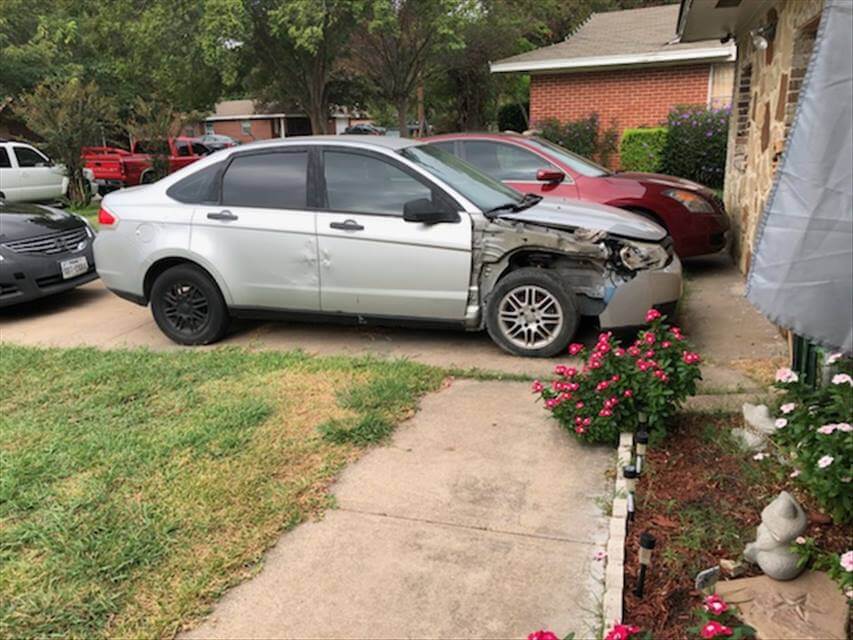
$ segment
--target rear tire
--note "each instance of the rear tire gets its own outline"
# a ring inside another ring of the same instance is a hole
[[[526,267],[512,272],[499,281],[489,297],[486,310],[486,324],[489,335],[498,346],[513,354],[530,357],[550,357],[564,351],[577,330],[580,318],[574,298],[554,273],[545,269]]]
[[[151,291],[152,314],[159,328],[173,341],[185,345],[209,344],[218,341],[225,335],[230,320],[227,307],[218,287],[211,277],[199,267],[189,264],[181,264],[168,269],[158,276],[154,282]]]

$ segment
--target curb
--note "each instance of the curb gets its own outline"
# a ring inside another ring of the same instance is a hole
[[[620,469],[632,462],[633,433],[621,433],[617,453],[617,460],[612,509],[609,525],[609,537],[606,550],[607,558],[605,573],[603,605],[603,622],[606,628],[613,623],[621,623],[623,611],[625,545],[627,529],[627,486]]]

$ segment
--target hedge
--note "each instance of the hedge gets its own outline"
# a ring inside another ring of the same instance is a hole
[[[661,158],[661,169],[664,173],[696,181],[712,188],[719,188],[723,186],[725,169],[730,108],[710,109],[703,106],[679,106],[670,112],[667,122],[668,131]]]
[[[668,131],[664,126],[655,128],[644,128],[626,129],[623,133],[620,149],[621,166],[625,171],[659,172],[661,168],[662,152],[667,140]]]
[[[561,122],[557,119],[552,118],[537,122],[536,126],[541,132],[542,137],[562,146],[571,151],[586,158],[592,159],[603,165],[607,165],[612,154],[616,151],[618,134],[617,129],[613,126],[607,129],[600,129],[599,116],[593,113],[588,117],[573,121]]]

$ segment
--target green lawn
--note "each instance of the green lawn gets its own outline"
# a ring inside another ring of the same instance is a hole
[[[97,220],[99,208],[99,204],[91,204],[85,207],[79,206],[81,207],[73,206],[69,207],[70,211],[86,218],[97,229]]]
[[[145,350],[43,349],[0,345],[2,380],[0,387],[0,637],[170,637],[189,621],[196,619],[223,590],[254,572],[262,553],[281,533],[330,505],[326,487],[334,475],[359,453],[359,446],[379,439],[414,410],[421,395],[440,386],[444,371],[405,361],[309,357],[299,353],[251,352],[234,348],[156,353]]]

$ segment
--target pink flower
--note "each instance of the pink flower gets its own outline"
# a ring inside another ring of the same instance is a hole
[[[623,392],[623,396],[629,398],[633,396],[633,391],[630,389],[628,389]]]
[[[647,345],[652,345],[656,342],[656,338],[654,334],[650,332],[648,332],[644,335],[643,340]]]
[[[730,628],[715,621],[709,621],[701,628],[700,633],[701,637],[707,639],[719,636],[732,636],[732,631]]]
[[[817,428],[817,432],[824,435],[831,435],[836,428],[837,428],[837,424],[827,424]]]
[[[783,418],[778,418],[774,423],[775,428],[777,429],[781,429],[787,426],[788,422],[787,420]]]
[[[624,348],[618,347],[614,352],[617,357],[621,357],[625,355],[626,352]]]
[[[620,381],[621,377],[619,374],[616,374],[612,376],[611,379],[612,382],[616,382]]]
[[[595,388],[597,392],[600,392],[604,390],[608,387],[610,383],[607,381],[602,381],[597,384]]]
[[[532,384],[532,392],[535,393],[540,393],[543,391],[544,387],[542,383],[538,380],[535,380]]]
[[[781,406],[780,409],[783,414],[788,414],[792,412],[796,407],[796,403],[786,403]]]
[[[632,346],[627,349],[627,353],[632,356],[635,357],[639,356],[641,352],[640,352],[639,348],[635,346]]]
[[[545,404],[546,408],[551,409],[555,408],[559,403],[557,399],[553,398],[545,400]]]
[[[608,417],[612,416],[612,411],[608,409],[603,409],[597,414],[601,417]]]
[[[716,594],[713,594],[706,597],[704,605],[705,609],[715,615],[720,615],[728,610],[728,606],[726,602]]]
[[[646,313],[645,319],[646,323],[650,323],[660,318],[662,314],[657,310],[653,308]]]
[[[777,370],[775,377],[776,382],[785,383],[785,384],[798,381],[798,375],[789,368],[785,367]]]
[[[574,367],[567,367],[565,371],[565,376],[570,378],[574,377],[577,373],[577,369]]]
[[[589,426],[591,423],[591,418],[589,417],[585,417],[582,422],[583,426]]]
[[[798,545],[802,545],[806,544],[806,538],[802,536],[798,536],[795,540],[795,541]]]
[[[547,630],[539,630],[528,635],[527,640],[559,640],[558,636],[552,632]]]
[[[554,367],[554,371],[555,375],[565,375],[566,369],[565,365],[557,365]]]
[[[835,425],[836,429],[845,433],[853,431],[853,425],[852,425],[848,423],[839,423]]]
[[[769,455],[763,452],[758,452],[760,453],[756,453],[753,457],[754,460],[761,461],[765,459],[765,458]]]
[[[840,556],[840,564],[845,571],[849,572],[853,572],[853,550],[849,550]]]
[[[853,379],[850,375],[846,374],[837,374],[833,376],[831,381],[833,385],[847,384],[853,387]]]
[[[575,427],[575,432],[580,435],[583,435],[586,431],[585,427],[581,425],[579,425]]]
[[[801,473],[800,470],[793,470],[789,475],[790,478],[797,478],[800,474]]]
[[[828,365],[832,365],[843,357],[843,353],[837,352],[839,353],[834,353],[828,356],[826,360],[826,364]]]
[[[568,351],[570,355],[576,355],[584,350],[584,346],[579,343],[573,343],[569,345]]]
[[[819,468],[825,468],[832,464],[835,458],[829,455],[825,455],[818,460],[817,464]]]
[[[656,369],[658,370],[655,370],[653,375],[659,379],[663,382],[667,382],[668,381],[668,377],[666,373],[662,370],[660,369]]]
[[[640,631],[639,627],[631,625],[626,625],[615,623],[613,627],[605,636],[604,640],[626,640]]]
[[[698,353],[685,351],[683,354],[683,360],[685,363],[690,365],[699,363],[702,360]]]
[[[593,554],[593,558],[597,561],[601,561],[605,559],[607,555],[606,551],[602,550],[596,550]]]
[[[669,341],[663,341],[661,344],[662,348],[666,349],[671,347],[672,343]]]
[[[575,404],[575,408],[579,410],[584,408],[585,404],[583,401],[579,401]]]
[[[595,369],[599,368],[603,365],[602,364],[601,360],[591,358],[588,364],[589,369]]]

